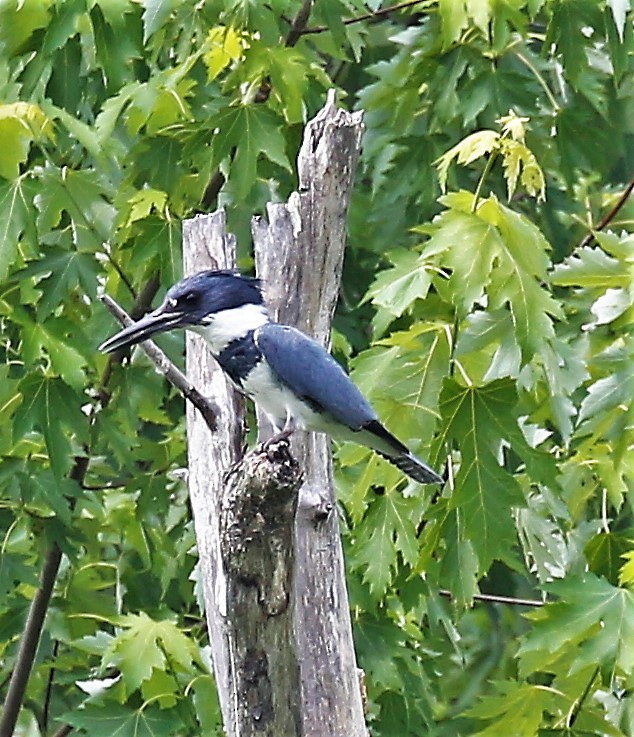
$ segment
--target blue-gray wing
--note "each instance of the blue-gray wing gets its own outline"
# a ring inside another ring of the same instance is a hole
[[[358,430],[369,423],[377,419],[376,413],[351,380],[345,371],[324,347],[295,328],[274,323],[269,323],[256,330],[254,337],[256,344],[271,368],[283,384],[287,385],[294,393],[302,397],[314,410],[331,416],[336,420],[354,430]]]

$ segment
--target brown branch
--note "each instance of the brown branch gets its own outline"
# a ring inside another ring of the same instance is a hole
[[[303,4],[291,25],[291,27],[286,37],[285,42],[285,47],[293,47],[306,31],[306,26],[315,0],[306,0]]]
[[[160,276],[158,271],[152,274],[147,282],[138,294],[136,298],[130,314],[133,320],[137,320],[145,314],[151,306],[154,299],[160,287]]]
[[[131,315],[134,320],[139,319],[149,308],[160,286],[159,272],[155,272],[138,294],[131,311]],[[112,374],[113,366],[119,362],[122,354],[115,353],[110,355],[97,389],[97,395],[102,406],[104,407],[108,404],[110,397],[107,390],[108,385]]]
[[[147,340],[139,345],[161,374],[174,386],[198,409],[210,430],[215,432],[217,425],[216,419],[218,412],[216,405],[210,400],[203,396],[196,387],[194,387],[184,374],[173,364],[167,356],[153,341]],[[107,308],[125,327],[135,322],[109,295],[102,295],[101,300]]]
[[[54,737],[66,737],[69,733],[73,731],[73,727],[70,725],[66,724],[61,727],[53,736]]]
[[[12,737],[20,710],[24,700],[24,695],[42,633],[44,621],[61,561],[62,553],[58,545],[54,543],[47,553],[41,570],[39,586],[31,602],[14,667],[11,677],[0,722],[0,737]],[[88,469],[88,457],[77,457],[69,477],[81,485]]]
[[[305,0],[291,25],[284,42],[284,46],[289,48],[294,46],[297,42],[306,32],[306,26],[315,0]],[[225,182],[225,177],[218,169],[211,178],[201,198],[201,205],[207,212],[217,206],[217,198],[221,189]],[[262,81],[254,97],[254,102],[259,103],[265,102],[269,98],[272,88],[270,79],[267,75]],[[232,160],[236,156],[233,148],[230,155]]]
[[[503,604],[507,605],[533,607],[543,607],[547,602],[536,600],[511,597],[500,595],[480,594],[474,594],[474,600],[478,601]],[[453,599],[455,598],[451,592],[447,590],[440,590],[439,594],[446,598]]]
[[[592,228],[582,240],[577,248],[581,248],[590,245],[595,239],[594,232],[603,230],[616,216],[628,199],[634,188],[634,179],[633,177],[626,187],[616,203],[613,207],[602,219],[596,227]]]
[[[40,640],[46,614],[61,561],[62,554],[58,544],[53,544],[46,554],[40,576],[40,584],[31,603],[22,635],[14,668],[10,677],[7,694],[0,722],[0,737],[12,737],[20,710],[23,703],[27,685]],[[160,285],[158,274],[154,274],[136,298],[133,314],[141,314],[146,311]],[[68,477],[83,487],[89,463],[89,453],[85,456],[77,457]],[[112,361],[110,361],[101,379],[98,395],[102,406],[106,405],[109,399],[106,390],[112,371]],[[46,703],[44,709],[46,720],[48,717],[48,704],[52,687],[53,673],[52,669],[47,687]],[[64,726],[58,733],[68,734],[70,727],[64,732]],[[122,276],[130,289],[130,283]]]
[[[210,210],[217,206],[217,198],[220,191],[226,180],[223,174],[218,169],[211,178],[203,194],[201,201],[201,205],[204,210]]]
[[[344,20],[342,25],[350,25],[367,20],[376,20],[397,11],[425,2],[427,0],[409,0],[372,12],[367,13],[353,18]],[[331,29],[327,26],[317,26],[319,27],[305,28],[300,35],[316,34],[325,32]]]

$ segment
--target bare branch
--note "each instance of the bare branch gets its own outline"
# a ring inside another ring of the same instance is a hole
[[[399,3],[395,5],[375,11],[360,15],[353,18],[344,20],[342,25],[350,25],[367,20],[377,20],[394,12],[416,5],[424,3],[429,6],[428,0],[408,0],[405,2]],[[325,32],[331,29],[327,26],[317,26],[319,27],[307,28],[302,31],[300,35],[316,34]]]
[[[288,33],[284,44],[288,47],[294,46],[302,35],[306,32],[306,26],[315,0],[305,0],[294,20]]]
[[[215,432],[217,425],[217,415],[218,411],[216,405],[202,394],[173,363],[167,356],[153,341],[148,340],[141,343],[140,346],[144,352],[150,359],[160,373],[173,385],[198,409],[210,430]],[[102,295],[101,300],[108,309],[125,327],[134,322],[124,309],[113,299],[107,295]]]
[[[39,586],[31,602],[9,686],[0,722],[0,737],[12,737],[20,710],[23,703],[27,684],[38,648],[46,614],[61,561],[62,553],[58,545],[54,543],[46,555],[41,572]],[[88,467],[88,457],[77,457],[69,478],[82,484]]]
[[[507,605],[533,607],[543,607],[547,602],[538,600],[510,597],[501,595],[479,594],[475,594],[473,598],[478,601],[503,604]],[[440,590],[438,593],[445,598],[454,599],[453,594],[447,590]]]

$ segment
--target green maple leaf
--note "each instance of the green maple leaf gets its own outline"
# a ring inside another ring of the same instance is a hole
[[[477,705],[467,711],[467,715],[484,720],[495,720],[484,729],[474,733],[474,737],[504,737],[512,733],[513,737],[535,737],[542,723],[544,712],[555,713],[567,704],[565,697],[554,689],[545,686],[514,682],[497,682],[496,686],[501,695],[490,695],[481,697]]]
[[[610,531],[608,532],[601,532],[591,538],[584,548],[584,552],[591,572],[598,576],[604,576],[614,585],[623,583],[623,560],[634,546],[634,541],[625,535]]]
[[[212,148],[215,165],[219,165],[234,149],[235,154],[231,164],[230,177],[235,186],[237,199],[246,197],[256,180],[257,164],[260,155],[264,155],[272,162],[290,171],[291,167],[285,152],[285,141],[280,130],[280,123],[274,114],[262,105],[256,104],[241,104],[229,107],[212,117],[209,126],[217,131],[213,139]]]
[[[524,497],[518,484],[511,473],[500,465],[498,458],[503,440],[507,440],[524,461],[530,473],[545,481],[554,482],[554,468],[549,455],[531,448],[525,440],[517,423],[517,397],[514,382],[505,378],[481,387],[464,387],[451,380],[446,380],[440,399],[442,422],[436,446],[439,452],[453,443],[459,448],[461,459],[450,503],[451,508],[460,508],[464,514],[466,539],[470,540],[479,560],[480,572],[486,570],[493,559],[505,557],[516,540],[516,533],[511,514],[512,507],[524,506]]]
[[[143,43],[146,44],[148,40],[165,22],[176,5],[175,0],[141,0],[141,4],[144,8],[143,17]]]
[[[417,299],[422,299],[427,295],[432,279],[432,275],[420,259],[419,255],[415,252],[404,250],[390,255],[393,267],[380,272],[376,278],[365,296],[365,300],[370,300],[374,304],[385,308],[392,316],[399,317]]]
[[[146,681],[152,678],[154,669],[165,670],[167,665],[166,656],[170,659],[171,667],[177,665],[186,670],[191,667],[193,660],[193,644],[178,628],[176,624],[169,620],[155,621],[143,612],[137,615],[131,614],[120,617],[116,622],[123,629],[112,642],[103,657],[104,665],[116,664],[120,669],[129,693],[138,688]]]
[[[51,373],[61,376],[66,384],[80,391],[84,387],[86,378],[83,368],[86,364],[84,357],[77,350],[67,335],[73,331],[73,326],[60,318],[42,322],[31,320],[28,314],[22,310],[16,310],[14,316],[22,328],[22,342],[21,346],[23,358],[28,365],[37,364],[44,353],[49,358]]]
[[[578,249],[553,269],[552,282],[557,285],[564,286],[578,286],[592,288],[611,288],[626,287],[630,285],[631,278],[624,266],[619,260],[607,254],[603,249],[596,247],[584,247]]]
[[[5,279],[20,250],[26,256],[30,255],[35,256],[37,252],[35,247],[36,237],[35,230],[33,226],[33,205],[34,183],[28,179],[21,177],[11,181],[0,181],[0,279]]]
[[[328,84],[328,79],[315,65],[311,65],[305,55],[292,48],[288,48],[278,45],[271,47],[262,43],[252,42],[246,53],[246,58],[238,72],[248,78],[251,84],[268,77],[272,86],[272,94],[280,101],[287,123],[297,123],[302,121],[304,112],[303,102],[308,86],[310,76],[320,76],[325,88]]]
[[[634,365],[631,363],[620,370],[609,376],[599,379],[588,388],[588,393],[581,403],[578,420],[580,424],[592,418],[596,418],[601,421],[609,410],[628,407],[634,394]]]
[[[13,56],[31,36],[35,30],[47,27],[50,22],[51,8],[47,3],[43,3],[39,0],[26,0],[18,4],[10,3],[0,3],[0,46],[7,57]]]
[[[394,333],[354,359],[352,376],[355,382],[376,408],[381,419],[391,431],[415,452],[425,457],[427,448],[438,420],[438,397],[443,378],[447,372],[449,361],[448,333],[442,323],[418,323],[407,330]],[[353,519],[360,520],[367,505],[367,494],[369,486],[384,486],[387,490],[403,486],[404,475],[365,448],[354,444],[346,444],[338,450],[338,458],[342,467],[347,467],[365,460],[365,466],[355,478],[351,486],[341,490]]]
[[[634,592],[614,586],[604,579],[587,572],[577,576],[572,575],[547,586],[548,590],[560,599],[526,615],[532,620],[532,626],[519,650],[520,665],[522,673],[529,674],[537,669],[542,671],[559,656],[574,647],[574,658],[570,668],[570,673],[591,665],[607,667],[610,671],[630,676],[634,668]]]
[[[369,583],[371,592],[380,596],[384,593],[392,579],[397,563],[397,553],[401,554],[405,562],[413,566],[418,559],[418,546],[416,535],[417,512],[419,505],[418,500],[403,497],[398,491],[377,496],[372,502],[365,518],[354,547],[354,566],[364,568],[364,579]]]
[[[6,104],[0,104],[0,176],[9,179],[14,179],[18,176],[20,165],[26,161],[32,143],[37,140],[53,139],[53,127],[51,122],[38,106],[32,103],[22,102],[15,102]]]
[[[82,729],[92,737],[171,737],[182,725],[182,721],[175,710],[161,710],[155,705],[137,710],[120,704],[110,702],[102,707],[94,704],[87,704],[81,708],[62,715],[60,719],[78,729]]]
[[[495,310],[508,304],[512,313],[517,341],[526,361],[542,348],[545,340],[553,335],[552,316],[563,317],[561,306],[542,285],[547,279],[549,245],[537,227],[528,220],[492,198],[482,201],[473,213],[474,197],[468,192],[459,192],[443,196],[440,201],[448,208],[437,217],[431,227],[421,227],[416,230],[432,234],[422,249],[422,257],[445,269],[451,269],[451,274],[447,282],[453,302],[459,310],[460,316],[466,315],[478,301],[487,296],[489,309]]]
[[[439,576],[442,586],[450,591],[457,605],[463,607],[469,605],[478,591],[477,582],[479,563],[474,547],[470,540],[464,538],[465,525],[463,517],[458,510],[452,510],[450,514],[446,516],[441,530],[445,541],[446,549],[441,561]],[[428,558],[428,551],[422,551],[421,561],[423,570],[429,566],[429,562],[425,563],[426,558]]]
[[[563,59],[563,69],[573,85],[577,84],[579,76],[588,64],[585,53],[580,53],[580,48],[583,48],[584,40],[583,32],[586,26],[594,26],[598,19],[593,17],[598,5],[592,0],[553,0],[550,6],[551,17],[546,40],[547,44],[555,44]]]
[[[44,287],[41,298],[37,304],[38,321],[45,319],[80,288],[84,292],[94,298],[96,294],[97,277],[99,273],[99,264],[91,251],[85,252],[73,249],[65,250],[52,247],[48,253],[38,260],[29,262],[26,268],[16,274],[17,280],[32,276],[41,278],[40,286]]]
[[[14,415],[13,433],[14,443],[32,429],[38,429],[44,437],[48,452],[51,468],[57,479],[61,479],[69,470],[73,462],[71,439],[85,440],[87,432],[87,418],[79,409],[85,399],[78,395],[60,378],[52,378],[39,373],[33,373],[26,376],[20,383],[18,388],[24,398]]]
[[[445,49],[449,47],[460,38],[461,33],[468,26],[468,16],[464,0],[439,0],[438,7],[440,16],[442,23],[441,27],[442,33],[443,45]]]
[[[47,234],[60,226],[65,212],[71,220],[67,227],[70,232],[74,246],[82,252],[94,252],[103,250],[103,244],[109,240],[114,222],[115,209],[107,200],[103,185],[97,173],[91,169],[76,171],[65,169],[46,169],[41,176],[41,186],[35,199],[35,204],[38,210],[37,226],[45,241]]]

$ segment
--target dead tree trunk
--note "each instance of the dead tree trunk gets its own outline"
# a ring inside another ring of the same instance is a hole
[[[325,437],[302,434],[292,440],[292,459],[282,446],[266,454],[253,452],[241,460],[242,418],[241,404],[196,336],[187,338],[188,376],[219,404],[218,431],[212,435],[193,409],[188,409],[189,484],[195,520],[214,668],[226,732],[229,737],[261,736],[282,737],[361,737],[366,735],[359,681],[354,653],[340,539],[332,489],[330,446]],[[337,110],[331,95],[326,106],[307,126],[298,164],[300,185],[287,204],[267,207],[268,222],[255,218],[253,228],[258,274],[264,279],[267,302],[274,315],[327,343],[340,282],[347,209],[362,132],[361,116]],[[185,273],[233,265],[234,240],[225,233],[223,213],[188,220],[184,225]]]

